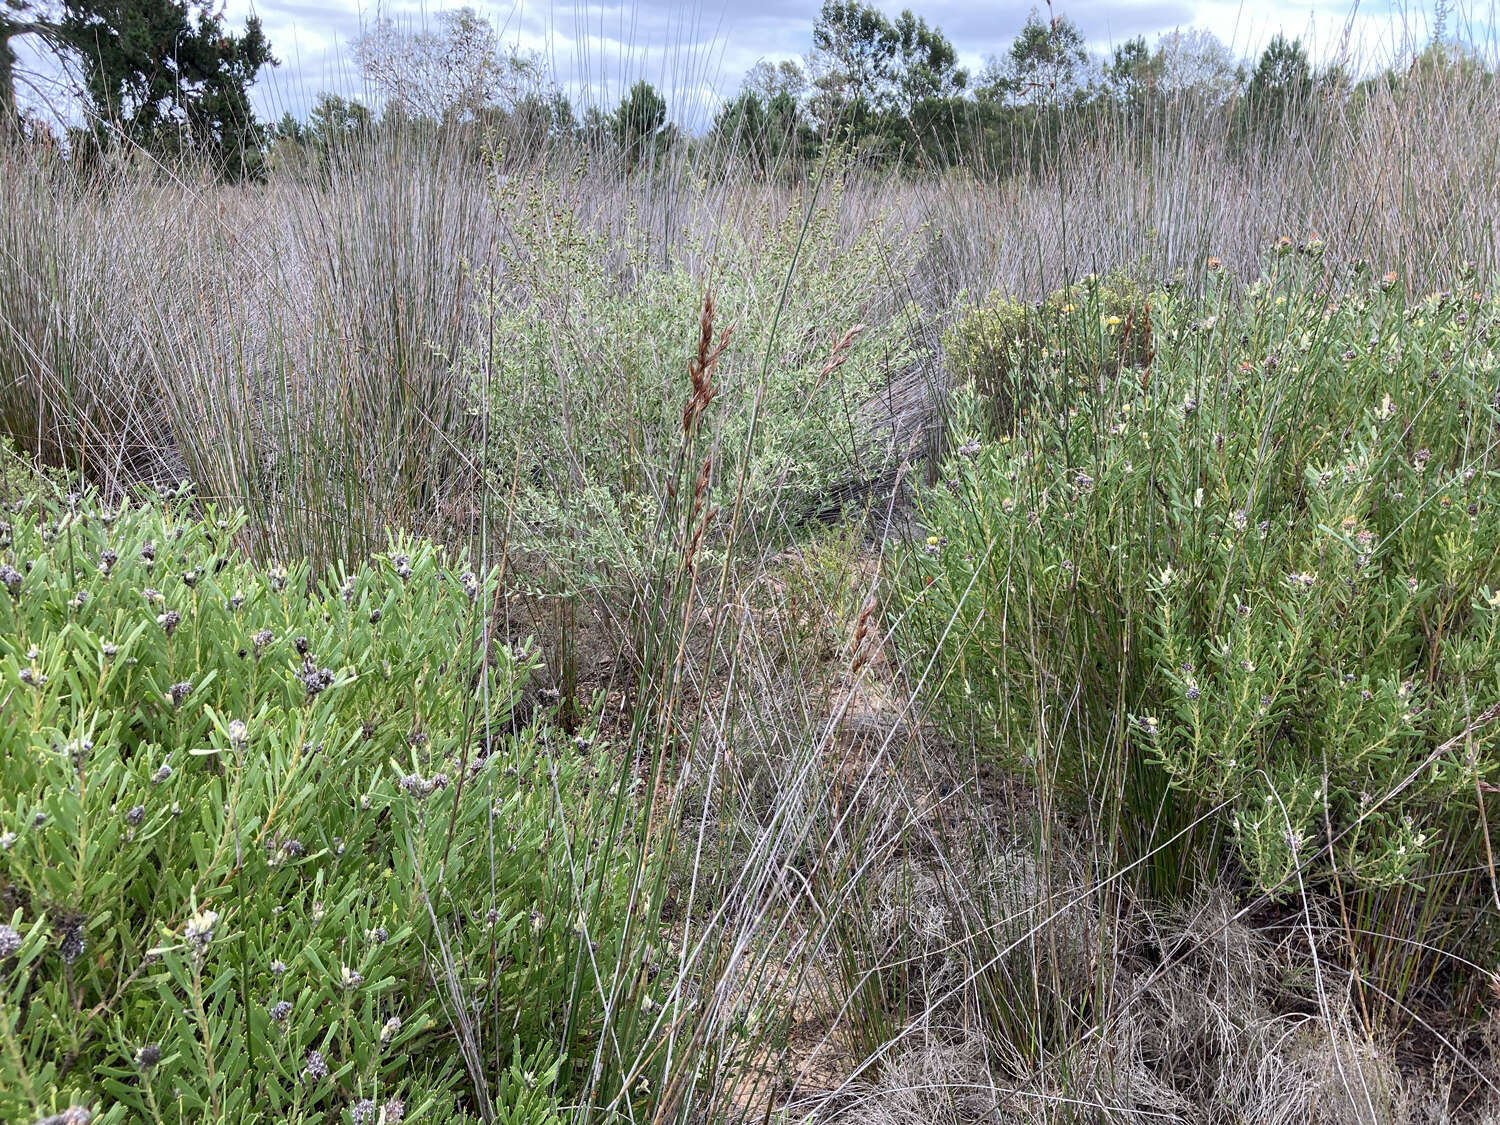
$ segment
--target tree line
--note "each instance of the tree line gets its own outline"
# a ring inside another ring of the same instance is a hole
[[[0,0],[0,136],[46,137],[48,129],[18,109],[15,39],[32,34],[68,66],[89,123],[70,132],[68,149],[91,155],[128,145],[166,156],[197,156],[231,178],[258,175],[272,164],[306,162],[395,130],[443,131],[472,139],[475,150],[531,153],[549,144],[571,143],[634,171],[685,145],[756,175],[800,166],[839,146],[864,161],[927,169],[954,166],[1006,175],[1049,159],[1069,128],[1107,125],[1149,138],[1181,120],[1184,106],[1215,119],[1241,145],[1273,144],[1319,106],[1357,104],[1377,82],[1400,84],[1423,72],[1450,72],[1488,83],[1494,76],[1483,60],[1445,36],[1442,7],[1429,45],[1401,71],[1355,77],[1336,65],[1317,66],[1301,40],[1277,34],[1254,59],[1239,59],[1209,31],[1193,29],[1130,39],[1103,57],[1090,54],[1082,31],[1069,17],[1033,9],[1010,47],[971,74],[946,33],[909,9],[892,18],[862,0],[824,0],[803,57],[756,64],[702,132],[690,133],[673,120],[666,96],[644,79],[633,84],[611,111],[593,105],[579,110],[552,81],[541,59],[504,46],[490,23],[470,8],[443,11],[420,31],[379,20],[353,44],[362,77],[380,113],[360,99],[324,91],[304,118],[287,113],[274,125],[256,121],[248,91],[263,70],[278,65],[257,18],[233,32],[211,0]]]

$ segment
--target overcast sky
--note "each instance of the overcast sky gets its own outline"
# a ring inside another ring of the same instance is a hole
[[[684,4],[661,0],[614,0],[562,3],[469,1],[507,40],[548,56],[561,85],[579,102],[612,105],[629,83],[643,76],[668,93],[676,115],[690,124],[702,120],[755,62],[800,56],[808,49],[819,0],[707,0]],[[1427,35],[1435,0],[1252,0],[1054,0],[1055,11],[1076,21],[1097,53],[1138,34],[1149,39],[1177,28],[1207,27],[1240,55],[1253,55],[1278,30],[1305,38],[1319,59],[1336,58],[1346,47],[1355,57],[1385,61]],[[254,95],[260,115],[274,120],[287,110],[301,116],[320,89],[361,93],[350,45],[363,28],[383,16],[418,29],[438,11],[462,5],[451,0],[320,0],[224,0],[229,22],[237,27],[252,11],[260,16],[281,66],[265,73]],[[967,66],[978,71],[987,56],[1004,53],[1023,23],[1032,4],[978,0],[876,0],[891,15],[908,6],[947,33]],[[1493,25],[1494,0],[1456,0],[1449,26],[1487,29]],[[33,57],[19,44],[33,70],[46,74],[46,63]]]

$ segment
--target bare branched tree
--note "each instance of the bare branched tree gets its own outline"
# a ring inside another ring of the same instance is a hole
[[[415,31],[401,27],[386,17],[356,41],[356,54],[364,77],[384,100],[387,108],[406,115],[448,122],[474,119],[490,106],[512,107],[534,84],[536,65],[517,51],[504,49],[492,25],[470,6],[437,14],[434,29]]]

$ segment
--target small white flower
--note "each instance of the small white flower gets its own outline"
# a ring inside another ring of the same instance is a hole
[[[219,919],[218,913],[212,910],[203,910],[194,913],[189,919],[184,930],[184,938],[201,950],[211,942],[214,929]]]

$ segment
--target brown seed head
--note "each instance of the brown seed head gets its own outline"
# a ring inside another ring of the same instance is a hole
[[[835,340],[829,355],[822,368],[815,383],[815,389],[830,375],[837,371],[847,361],[849,350],[854,341],[867,327],[863,324],[855,324]]]
[[[696,353],[688,362],[692,391],[683,413],[684,433],[691,433],[714,396],[712,373],[732,334],[735,325],[730,325],[720,333],[716,343],[713,334],[715,310],[711,295],[706,293],[700,317],[700,333]]]

